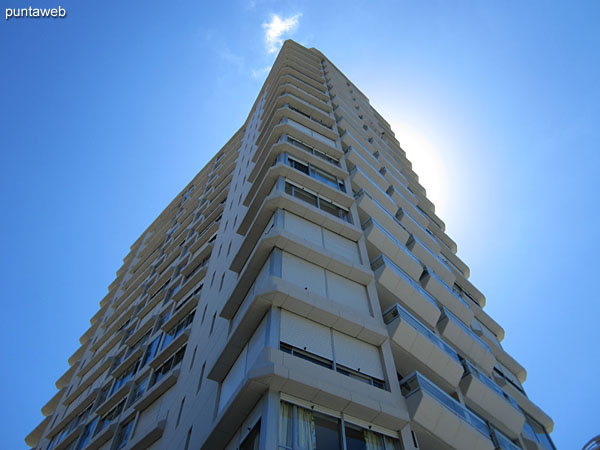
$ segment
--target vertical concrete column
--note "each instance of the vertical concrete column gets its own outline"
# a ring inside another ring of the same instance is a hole
[[[273,390],[269,390],[265,395],[263,405],[261,424],[260,449],[263,450],[269,450],[276,449],[278,444],[278,431],[280,402],[279,393]]]

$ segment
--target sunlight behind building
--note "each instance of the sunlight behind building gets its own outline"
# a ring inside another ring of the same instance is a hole
[[[420,183],[427,190],[427,196],[434,204],[436,208],[436,213],[443,218],[446,211],[448,196],[448,186],[446,172],[442,159],[431,139],[422,132],[409,124],[401,122],[392,123],[392,129],[400,143],[402,148],[406,151],[407,157],[413,165],[413,170],[418,174]]]

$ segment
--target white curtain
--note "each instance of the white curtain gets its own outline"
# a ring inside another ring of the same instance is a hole
[[[386,436],[384,437],[385,441],[385,449],[388,450],[400,450],[399,448],[398,441],[388,436]]]
[[[364,430],[364,435],[366,446],[366,450],[386,450],[384,446],[384,442],[383,441],[382,436],[368,430]]]
[[[302,408],[297,408],[298,416],[298,442],[300,448],[308,450],[316,450],[316,435],[314,419],[312,411]]]
[[[278,430],[279,438],[278,445],[291,449],[293,445],[293,437],[292,433],[293,419],[293,407],[290,403],[280,402],[280,408],[279,431]]]

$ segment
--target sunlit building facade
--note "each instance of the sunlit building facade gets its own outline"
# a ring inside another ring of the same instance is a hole
[[[469,267],[455,255],[457,250],[388,123],[372,108],[364,94],[321,53],[286,40],[245,123],[132,246],[75,353],[69,359],[70,367],[56,383],[58,391],[41,410],[45,418],[26,438],[27,444],[40,450],[135,449],[231,450],[246,449],[440,450],[555,449],[549,437],[554,422],[524,392],[525,370],[501,345],[505,330],[484,311],[485,297],[469,280]]]

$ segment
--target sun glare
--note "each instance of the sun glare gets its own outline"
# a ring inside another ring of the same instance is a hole
[[[404,123],[394,123],[391,127],[402,147],[406,152],[407,158],[412,162],[414,172],[418,175],[421,185],[426,189],[428,199],[433,202],[436,208],[436,212],[438,216],[443,216],[447,202],[448,187],[446,173],[444,166],[438,152],[430,139],[418,130]]]

